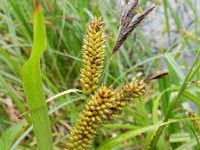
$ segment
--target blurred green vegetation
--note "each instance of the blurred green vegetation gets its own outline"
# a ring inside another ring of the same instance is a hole
[[[113,60],[110,60],[110,55],[113,49],[117,36],[119,25],[119,9],[117,5],[117,1],[105,0],[43,0],[42,4],[47,31],[47,49],[43,56],[41,63],[41,67],[46,99],[66,90],[74,88],[80,89],[79,78],[81,63],[81,48],[87,24],[94,16],[102,16],[105,24],[105,31],[107,35],[107,39],[106,46],[107,54],[105,59],[106,65],[100,84],[112,85],[114,87],[122,86],[125,82],[139,78],[146,77],[150,75],[164,70],[169,72],[169,76],[149,84],[147,88],[147,94],[142,98],[137,100],[125,109],[122,114],[115,116],[111,122],[106,122],[104,126],[100,129],[93,146],[98,147],[109,141],[113,137],[120,135],[126,132],[141,129],[168,119],[177,119],[188,118],[188,111],[196,111],[200,116],[200,88],[191,82],[200,80],[200,57],[200,30],[199,28],[200,20],[198,15],[200,11],[198,0],[184,0],[180,1],[172,0],[162,0],[159,5],[156,0],[139,0],[138,12],[152,4],[156,4],[156,9],[147,18],[135,31],[133,35],[129,37],[120,49]],[[25,100],[21,77],[22,66],[29,56],[32,48],[33,32],[33,1],[13,0],[0,0],[0,113],[0,136],[5,135],[4,131],[10,126],[23,120],[24,124],[19,131],[12,143],[11,149],[35,149],[36,144],[31,124],[27,123],[29,114]],[[199,137],[197,132],[192,126],[191,121],[185,121],[171,124],[160,128],[158,132],[149,131],[129,139],[120,145],[113,147],[113,149],[144,149],[151,145],[152,149],[156,147],[159,149],[182,149],[183,147],[187,149],[199,149]],[[83,107],[86,97],[79,93],[73,93],[57,98],[49,103],[49,109],[55,149],[62,149],[68,134]]]

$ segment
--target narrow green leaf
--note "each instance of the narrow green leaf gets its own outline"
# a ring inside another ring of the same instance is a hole
[[[171,56],[173,55],[167,54],[165,57],[168,67],[169,73],[172,77],[175,84],[178,85],[180,84],[178,79],[179,77],[182,81],[184,80],[184,76],[185,76],[181,69],[180,70],[180,65],[178,64],[177,63],[173,57]]]
[[[36,137],[37,142],[38,150],[52,150],[52,137],[50,125],[50,120],[48,114],[48,108],[45,99],[44,91],[42,85],[42,80],[40,66],[40,58],[42,55],[46,47],[46,32],[44,19],[42,11],[39,4],[39,1],[35,1],[34,24],[34,38],[32,51],[29,60],[24,64],[22,74],[23,83],[26,99],[28,104],[31,117],[34,130]]]
[[[197,142],[196,138],[191,139],[193,140],[188,140],[188,141],[177,148],[174,150],[187,150],[191,149],[196,145],[199,143]],[[200,139],[199,135],[198,138],[199,139]]]
[[[170,26],[169,21],[168,8],[168,1],[166,0],[162,0],[163,2],[164,11],[165,15],[166,27],[169,39],[170,39]]]
[[[184,91],[183,93],[182,91],[182,96],[186,97],[187,98],[191,101],[196,104],[196,106],[200,107],[200,104],[199,97],[193,94],[188,91]]]
[[[161,92],[165,90],[166,89],[170,88],[171,84],[170,86],[170,77],[168,76],[164,78],[162,78],[158,80],[159,88]],[[162,96],[162,110],[164,114],[166,113],[166,109],[169,103],[170,93],[170,91],[165,92]]]
[[[3,150],[10,150],[10,149],[15,138],[17,134],[21,128],[23,124],[21,123],[16,124],[14,125],[3,133],[0,138],[0,149]]]
[[[165,122],[159,123],[145,127],[135,130],[131,131],[128,132],[120,135],[112,139],[97,149],[100,150],[109,150],[113,148],[114,148],[114,146],[118,145],[123,142],[132,138],[145,132],[157,129],[159,127],[167,125],[173,123],[180,122],[184,121],[191,120],[190,118],[187,118],[183,119],[175,119]],[[196,119],[198,119],[197,117]]]
[[[5,79],[0,75],[0,83],[1,83],[0,87],[2,87],[7,90],[8,94],[11,96],[13,100],[20,112],[20,113],[24,113],[26,110],[23,104],[20,100],[18,96],[16,94],[9,86]],[[25,116],[26,119],[29,123],[30,119],[29,116]]]
[[[156,99],[153,100],[153,106],[152,113],[153,119],[153,123],[157,123],[158,121],[158,113],[157,113],[159,108],[159,104],[162,97],[166,92],[169,92],[179,90],[179,87],[177,86],[175,87],[171,87],[167,88],[160,93],[156,98]]]
[[[169,139],[171,143],[181,142],[185,142],[191,140],[191,138],[189,134],[190,133],[175,133],[170,135],[170,139]]]
[[[187,75],[184,79],[183,84],[182,84],[178,93],[174,100],[173,100],[171,104],[168,108],[164,119],[163,122],[167,121],[169,118],[173,108],[178,102],[180,97],[185,90],[187,86],[188,83],[199,69],[200,68],[200,64],[198,60],[199,60],[200,52],[200,51],[197,51],[197,53],[195,57],[192,65],[189,70]],[[154,138],[151,142],[150,150],[153,150],[154,149],[157,142],[160,136],[163,131],[163,126],[161,126],[158,130]]]
[[[7,53],[1,46],[0,49],[0,58],[4,60],[13,71],[16,75],[17,74],[19,73],[19,67],[16,63],[16,61],[15,61],[10,57],[9,53]]]

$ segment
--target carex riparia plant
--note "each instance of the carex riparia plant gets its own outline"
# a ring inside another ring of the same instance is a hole
[[[137,98],[145,93],[145,84],[146,80],[138,80],[133,83],[129,83],[116,92],[111,86],[107,87],[103,85],[95,91],[95,88],[97,88],[97,84],[102,71],[103,63],[103,57],[104,51],[103,53],[104,46],[102,46],[104,43],[104,36],[101,30],[99,34],[97,29],[102,29],[102,18],[95,18],[88,27],[88,31],[89,30],[93,32],[86,35],[88,40],[94,40],[96,45],[99,46],[90,45],[84,40],[83,53],[83,67],[81,71],[81,83],[83,90],[86,94],[90,94],[89,99],[85,105],[84,109],[81,113],[79,118],[71,132],[68,138],[67,145],[67,149],[72,150],[80,149],[81,150],[87,149],[88,147],[94,139],[97,131],[100,126],[104,121],[109,119],[115,114],[119,113],[123,108],[125,106],[130,102],[131,98]],[[92,35],[92,38],[88,37]],[[100,44],[97,42],[100,41]]]
[[[110,119],[116,114],[120,113],[123,109],[123,107],[127,106],[132,100],[141,96],[145,94],[145,90],[146,84],[151,80],[157,78],[166,74],[166,73],[156,76],[131,82],[121,87],[121,89],[115,90],[110,86],[102,85],[98,86],[100,77],[103,71],[104,63],[105,45],[105,41],[106,37],[104,33],[104,28],[103,21],[101,17],[96,17],[88,24],[87,30],[83,44],[83,64],[82,68],[80,72],[80,81],[82,88],[83,92],[88,95],[88,99],[79,117],[70,133],[67,140],[66,149],[69,150],[85,150],[89,148],[94,139],[98,129],[105,121]],[[126,34],[120,33],[119,40],[115,43],[119,45],[115,47],[113,51],[115,53],[117,50],[125,40],[130,32],[135,28],[154,7],[151,7],[141,15],[135,18],[135,27],[126,24],[131,22],[124,22],[129,33],[122,27],[122,28]],[[131,16],[127,14],[134,10],[127,10],[127,13],[124,14],[124,20],[130,19],[132,18],[125,18]],[[133,6],[127,8],[131,9],[135,8],[136,4],[132,3],[128,4]],[[133,18],[136,15],[132,15]]]

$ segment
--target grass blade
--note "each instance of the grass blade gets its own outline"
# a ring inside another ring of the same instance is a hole
[[[14,125],[3,133],[0,138],[0,149],[3,150],[10,150],[11,147],[15,137],[21,128],[23,124],[21,123],[23,122],[19,123]]]
[[[168,1],[166,0],[162,0],[163,2],[164,12],[165,14],[166,26],[167,31],[169,40],[170,42],[170,26],[169,21],[168,8]]]
[[[24,64],[22,74],[23,83],[25,92],[26,99],[28,104],[31,117],[34,130],[36,137],[37,142],[38,150],[43,150],[45,149],[52,150],[52,138],[50,124],[50,120],[48,114],[48,108],[45,99],[44,91],[42,87],[42,80],[40,68],[40,58],[42,55],[46,47],[46,32],[43,14],[39,4],[39,1],[35,0],[34,21],[34,38],[32,52],[30,57],[28,61]]]
[[[124,141],[125,141],[134,137],[148,131],[154,130],[159,127],[163,126],[163,127],[169,124],[179,122],[190,120],[190,118],[186,118],[184,119],[176,119],[170,120],[166,122],[159,123],[145,127],[135,130],[131,131],[128,132],[120,135],[112,139],[108,142],[106,143],[102,146],[97,149],[100,150],[109,150],[113,148],[114,148],[114,146],[118,145]]]
[[[172,112],[172,110],[176,104],[177,104],[180,97],[185,90],[188,84],[188,81],[192,81],[191,80],[195,74],[199,69],[200,67],[200,63],[198,61],[200,55],[200,51],[198,51],[196,55],[193,63],[187,75],[184,80],[178,93],[174,100],[172,102],[167,109],[167,111],[165,117],[163,121],[164,122],[168,120]],[[157,142],[164,128],[163,127],[162,125],[158,130],[158,131],[155,136],[151,143],[150,149],[154,149]]]

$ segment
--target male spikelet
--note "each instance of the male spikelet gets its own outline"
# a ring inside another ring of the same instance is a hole
[[[104,120],[111,118],[113,115],[119,113],[123,106],[127,105],[130,101],[130,97],[136,98],[145,93],[145,85],[144,80],[140,80],[142,81],[137,81],[134,83],[130,83],[125,86],[118,92],[114,92],[112,88],[106,88],[106,86],[102,86],[94,95],[91,95],[91,98],[86,105],[80,117],[70,135],[68,139],[67,145],[67,149],[70,150],[83,150],[87,149],[90,144],[93,140],[97,130]]]
[[[90,94],[91,93],[97,88],[97,84],[101,75],[104,61],[105,37],[104,33],[103,32],[103,24],[102,19],[101,17],[97,18],[95,17],[89,24],[87,29],[87,33],[84,41],[83,48],[83,67],[81,70],[81,77],[80,82],[82,86],[83,90],[86,94]]]

